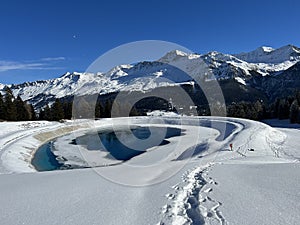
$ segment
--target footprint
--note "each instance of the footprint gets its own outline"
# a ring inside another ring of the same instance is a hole
[[[206,193],[210,193],[213,189],[211,188],[209,188],[203,191]]]
[[[175,195],[173,194],[167,194],[166,196],[169,200],[173,200],[175,197]]]
[[[201,198],[199,201],[204,203],[205,202],[208,200],[205,198]]]
[[[209,212],[207,213],[207,217],[213,217],[213,213]]]
[[[179,186],[178,185],[178,184],[175,185],[171,187],[174,189],[175,189]]]
[[[163,206],[162,208],[162,212],[163,214],[168,212],[171,208],[171,206],[167,204],[168,205]]]

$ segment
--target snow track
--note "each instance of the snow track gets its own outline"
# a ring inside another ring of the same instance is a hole
[[[169,202],[162,209],[162,218],[160,223],[165,225],[172,224],[198,225],[207,224],[219,224],[223,225],[229,223],[221,211],[223,203],[212,196],[214,188],[218,186],[218,182],[208,174],[214,165],[222,166],[225,163],[232,163],[237,164],[250,163],[255,164],[257,161],[252,159],[259,157],[257,163],[273,163],[274,158],[278,158],[277,162],[287,162],[292,158],[285,153],[282,147],[286,140],[286,134],[264,124],[247,120],[233,120],[229,119],[230,123],[235,123],[238,128],[226,139],[223,142],[223,147],[233,142],[235,147],[233,151],[221,152],[217,152],[215,157],[211,158],[211,162],[203,166],[200,165],[191,170],[189,170],[182,176],[182,182],[172,187],[172,192],[166,195]],[[218,145],[216,143],[214,147]],[[213,153],[210,157],[214,155]]]
[[[163,218],[159,224],[181,224],[192,225],[215,224],[219,224],[223,225],[228,224],[226,220],[219,209],[222,203],[214,199],[210,195],[213,190],[214,186],[219,185],[213,178],[208,176],[208,173],[213,164],[209,164],[202,167],[197,167],[183,175],[182,182],[172,187],[173,192],[166,195],[169,203],[162,208]]]
[[[198,125],[195,118],[183,118],[185,132],[182,138],[182,144],[175,149],[177,137],[169,138],[170,144],[166,145],[162,152],[154,149],[133,159],[138,166],[146,160],[162,159],[162,155],[167,156],[161,166],[154,169],[134,167],[130,170],[122,164],[105,168],[72,170],[22,174],[0,174],[0,200],[2,205],[0,219],[5,224],[23,224],[38,225],[43,219],[43,224],[129,224],[147,225],[157,223],[161,225],[246,224],[297,224],[299,218],[300,187],[298,182],[300,178],[298,158],[300,159],[298,138],[300,133],[298,129],[276,129],[261,123],[242,119],[210,117],[199,117],[202,125],[212,121],[220,122],[210,127],[199,127],[200,135],[196,134]],[[0,173],[19,173],[36,171],[30,165],[31,153],[44,142],[54,137],[72,132],[76,125],[44,122],[38,123],[0,123],[0,134],[1,156]],[[149,181],[158,180],[178,165],[184,165],[177,173],[164,180],[153,185],[137,187],[116,184],[100,176],[103,171],[123,177],[125,173],[136,179]],[[156,124],[156,118],[119,118],[114,120],[119,122],[123,121],[135,124]],[[180,118],[166,118],[166,125],[179,126]],[[192,140],[197,139],[197,147],[191,158],[185,157],[193,146]],[[112,124],[111,119],[97,121],[99,126],[108,126]],[[230,129],[221,130],[220,123],[230,124]],[[233,143],[233,151],[229,150],[229,143]],[[79,127],[82,131],[88,127]]]

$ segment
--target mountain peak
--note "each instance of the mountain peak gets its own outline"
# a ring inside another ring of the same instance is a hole
[[[171,51],[168,53],[167,54],[179,56],[187,56],[188,54],[182,51],[178,50],[174,50],[172,51]]]
[[[274,51],[275,49],[271,47],[267,46],[263,46],[257,49],[261,49],[260,50],[267,53],[270,52]]]
[[[173,50],[169,52],[157,61],[164,63],[168,63],[176,60],[183,57],[187,57],[188,55],[188,54],[182,51],[178,50]]]
[[[240,59],[249,63],[259,63],[274,64],[278,64],[283,63],[287,61],[296,61],[300,60],[300,50],[298,47],[291,45],[287,45],[274,50],[273,48],[264,46],[257,49],[253,51],[239,54],[235,54],[234,56]]]
[[[195,59],[200,58],[201,55],[196,53],[187,53],[180,50],[175,50],[168,52],[168,53],[158,60],[158,62],[165,63],[169,63],[182,59],[192,60]]]

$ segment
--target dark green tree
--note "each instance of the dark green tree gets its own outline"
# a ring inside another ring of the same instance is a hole
[[[19,95],[18,95],[14,102],[13,103],[15,106],[17,110],[17,114],[16,119],[19,121],[26,121],[30,119],[29,110],[26,103],[25,104]]]
[[[29,113],[29,119],[33,121],[37,120],[37,117],[36,113],[32,104],[27,104],[27,106]]]
[[[95,118],[101,118],[103,115],[102,116],[103,112],[103,108],[100,101],[97,101],[95,109]]]
[[[53,120],[52,117],[52,113],[50,108],[48,104],[47,104],[45,108],[43,110],[44,114],[43,112],[44,116],[43,117],[44,120],[49,120],[47,121]]]
[[[299,106],[300,104],[300,91],[298,90],[295,95],[296,97],[296,99],[298,103]]]
[[[0,120],[5,120],[7,119],[7,115],[5,107],[4,98],[3,100],[3,96],[0,92]]]
[[[260,101],[256,101],[253,106],[254,115],[252,119],[256,120],[260,120],[263,119],[264,111],[264,109],[262,103]]]
[[[94,118],[95,116],[95,106],[92,98],[88,96],[82,96],[78,98],[75,98],[73,102],[72,112],[72,116],[74,119],[87,118]]]
[[[290,122],[292,123],[296,123],[300,121],[298,121],[299,111],[299,105],[297,99],[295,99],[291,105],[290,110]]]
[[[46,120],[45,117],[45,109],[41,109],[38,114],[38,120]]]
[[[106,100],[104,107],[104,113],[103,117],[106,118],[110,118],[111,116],[111,112],[112,104],[111,100]]]
[[[140,114],[136,108],[137,107],[133,106],[130,112],[130,115],[129,116],[135,117],[136,116],[140,116]]]
[[[5,91],[5,105],[4,103],[7,113],[7,120],[12,121],[16,121],[17,119],[17,110],[16,106],[13,101],[14,101],[14,97],[10,88],[6,86]]]
[[[63,106],[60,100],[58,99],[57,98],[51,108],[51,112],[52,118],[50,120],[58,121],[62,119],[64,119],[64,111]]]
[[[278,112],[279,110],[280,100],[281,99],[277,98],[276,99],[273,106],[273,116],[274,118],[278,118],[279,117]]]
[[[278,118],[281,119],[287,119],[289,118],[290,110],[290,106],[287,100],[285,99],[281,99],[279,103],[278,110]]]
[[[63,104],[64,118],[67,119],[71,119],[72,117],[72,102],[64,102]]]

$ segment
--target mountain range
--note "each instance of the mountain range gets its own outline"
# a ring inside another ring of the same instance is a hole
[[[214,51],[206,54],[188,53],[177,50],[169,52],[158,60],[150,62],[141,62],[131,65],[119,65],[106,72],[89,73],[69,72],[58,78],[25,83],[8,85],[15,96],[20,95],[22,99],[34,105],[36,109],[42,108],[47,104],[51,104],[56,98],[60,99],[77,95],[92,95],[97,93],[101,96],[107,95],[121,91],[131,91],[146,92],[157,88],[184,85],[195,85],[195,80],[200,79],[206,82],[213,80],[218,80],[225,96],[226,101],[250,100],[246,96],[252,96],[251,100],[264,99],[268,101],[272,101],[277,97],[292,94],[295,90],[300,88],[300,49],[292,44],[276,49],[269,47],[260,47],[253,51],[239,54],[226,54]],[[5,85],[0,83],[0,91],[3,92]],[[238,95],[240,98],[231,97]]]

